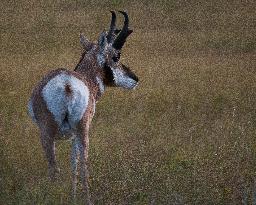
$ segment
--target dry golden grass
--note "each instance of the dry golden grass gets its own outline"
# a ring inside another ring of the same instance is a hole
[[[27,115],[27,101],[34,85],[47,71],[60,67],[74,68],[80,57],[81,52],[78,36],[81,30],[92,40],[96,40],[99,33],[108,26],[110,18],[109,9],[125,9],[129,12],[134,33],[128,41],[123,51],[122,61],[130,65],[140,78],[140,85],[136,91],[126,92],[120,89],[109,89],[98,104],[90,135],[90,185],[93,201],[97,204],[247,204],[256,203],[256,108],[256,41],[255,6],[253,1],[171,1],[167,0],[155,1],[140,0],[127,2],[123,0],[93,1],[82,0],[70,1],[65,0],[53,1],[22,1],[1,1],[0,26],[1,49],[0,72],[0,204],[70,204],[70,170],[69,161],[70,145],[67,141],[58,143],[58,160],[62,169],[61,177],[56,184],[51,184],[47,177],[47,166],[40,143],[38,130]]]

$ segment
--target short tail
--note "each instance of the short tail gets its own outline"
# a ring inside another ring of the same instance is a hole
[[[70,84],[68,83],[66,83],[65,86],[65,91],[67,96],[72,96],[73,91]]]
[[[68,109],[67,109],[64,116],[62,123],[60,127],[61,127],[61,132],[64,134],[66,134],[70,132],[71,130],[71,126],[69,120],[69,113]],[[68,83],[66,83],[65,86],[65,92],[68,97],[72,97],[72,95],[73,91],[70,84]]]

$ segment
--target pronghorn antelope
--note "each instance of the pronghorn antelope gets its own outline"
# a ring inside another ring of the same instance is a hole
[[[78,64],[73,71],[61,68],[50,72],[35,86],[28,104],[29,113],[34,122],[38,125],[41,135],[41,142],[48,161],[50,179],[54,179],[56,174],[59,170],[56,163],[55,150],[55,140],[62,139],[72,139],[71,161],[72,173],[72,182],[73,198],[76,194],[77,176],[77,165],[79,159],[80,161],[80,172],[86,204],[90,204],[90,198],[88,186],[88,150],[89,142],[88,133],[90,124],[94,115],[96,103],[105,91],[105,87],[109,86],[122,87],[127,89],[131,89],[135,88],[138,82],[137,76],[126,66],[120,62],[120,57],[121,51],[126,39],[133,32],[128,28],[129,22],[128,14],[123,11],[119,11],[124,17],[124,24],[121,30],[116,29],[116,15],[114,11],[111,11],[112,15],[109,31],[101,33],[97,43],[91,42],[81,34],[80,39],[84,52]]]

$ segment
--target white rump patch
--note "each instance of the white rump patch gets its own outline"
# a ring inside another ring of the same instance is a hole
[[[99,53],[97,56],[97,61],[100,67],[104,67],[103,66],[105,62],[105,58],[104,53]]]
[[[77,124],[81,119],[87,107],[89,99],[89,92],[88,88],[82,81],[71,75],[64,74],[60,74],[55,77],[49,81],[43,89],[42,94],[43,92],[43,97],[47,105],[48,109],[53,115],[55,120],[58,124],[62,132],[65,132],[76,127]],[[70,89],[71,93],[66,93],[65,88],[68,84]],[[69,120],[66,123],[65,120]]]

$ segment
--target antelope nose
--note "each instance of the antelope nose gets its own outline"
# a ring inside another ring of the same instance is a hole
[[[133,73],[129,73],[129,77],[133,79],[134,81],[138,82],[139,80],[137,76]]]

